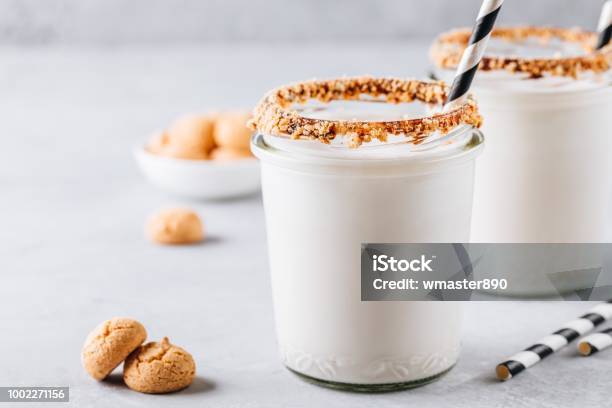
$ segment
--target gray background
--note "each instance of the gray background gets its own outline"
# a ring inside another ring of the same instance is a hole
[[[196,43],[216,41],[282,41],[379,40],[431,36],[450,27],[471,25],[481,0],[205,0],[0,0],[0,43],[32,44],[51,43],[83,44],[180,43]],[[527,23],[595,27],[603,0],[506,0],[500,21],[507,24]]]
[[[266,90],[279,84],[304,78],[359,74],[423,76],[429,65],[426,55],[430,37],[404,38],[418,33],[472,23],[475,1],[310,2],[277,0],[266,4],[268,19],[253,1],[146,1],[142,0],[6,1],[0,1],[0,319],[0,385],[70,385],[71,404],[48,404],[44,407],[343,407],[446,407],[485,408],[503,406],[520,408],[599,407],[609,404],[611,393],[609,377],[612,351],[581,359],[571,347],[509,382],[500,384],[493,377],[494,365],[587,310],[592,304],[573,302],[504,302],[467,304],[462,356],[457,367],[437,383],[408,392],[374,395],[343,393],[305,384],[286,371],[280,362],[275,338],[263,209],[260,195],[219,202],[194,202],[165,194],[145,182],[132,157],[133,147],[183,112],[253,106]],[[165,336],[194,354],[199,376],[190,388],[175,394],[155,396],[131,392],[121,382],[119,368],[108,381],[96,383],[82,370],[79,353],[86,334],[101,321],[117,315],[135,317],[146,325],[151,341]],[[178,247],[154,246],[143,237],[143,224],[151,212],[167,206],[192,206],[203,218],[209,239],[201,245]],[[529,21],[590,22],[595,19],[600,2],[507,0],[507,16],[521,22],[521,13],[529,10]],[[274,17],[295,15],[298,23],[283,21],[280,32]],[[230,46],[213,42],[216,38],[249,40]],[[296,48],[288,39],[313,39]],[[374,25],[352,24],[354,14]],[[320,20],[312,17],[325,9],[329,16]],[[410,12],[413,5],[420,5],[420,15]],[[551,16],[550,4],[560,5]],[[281,43],[260,44],[274,38]]]

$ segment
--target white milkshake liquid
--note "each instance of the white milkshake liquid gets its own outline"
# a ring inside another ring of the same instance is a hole
[[[291,370],[323,385],[354,390],[375,391],[408,388],[430,382],[451,368],[458,358],[462,315],[461,304],[453,302],[361,302],[360,264],[361,244],[365,242],[465,242],[469,236],[474,158],[481,149],[482,137],[478,131],[465,127],[455,132],[454,142],[416,151],[404,144],[384,144],[353,149],[310,141],[297,141],[275,136],[258,135],[253,139],[252,150],[261,159],[263,196],[265,210],[277,332],[283,363]],[[354,118],[390,119],[392,105],[352,102],[333,102],[325,108],[315,108],[310,112],[314,117]]]
[[[478,72],[471,89],[476,96],[484,121],[482,129],[487,136],[487,147],[477,161],[471,234],[471,242],[552,243],[605,243],[609,223],[612,139],[612,89],[609,74],[582,74],[578,79],[545,76],[539,79],[527,79],[526,75],[502,71]],[[505,277],[510,283],[503,294],[522,296],[550,295],[586,287],[591,283],[576,277],[551,282],[550,274],[562,271],[542,268],[543,264],[550,264],[550,259],[557,259],[563,270],[596,268],[601,266],[601,258],[597,249],[581,258],[569,259],[563,252],[542,254],[530,259],[494,260],[495,268],[487,268],[487,277]],[[513,55],[548,58],[578,55],[585,52],[575,46],[554,40],[547,44],[530,41],[514,45],[493,38],[487,50],[488,55]],[[444,80],[452,80],[453,72],[447,70],[438,73]]]

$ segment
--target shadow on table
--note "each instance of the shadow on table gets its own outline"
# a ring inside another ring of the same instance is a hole
[[[216,383],[208,378],[205,379],[201,377],[196,376],[193,381],[191,385],[187,388],[179,392],[182,394],[195,394],[208,392],[212,391],[217,388]]]
[[[101,383],[105,386],[116,388],[115,387],[127,388],[123,380],[122,374],[119,372],[115,372],[117,373],[112,373],[105,378]]]
[[[190,386],[182,390],[177,391],[169,394],[173,394],[177,393],[184,394],[197,394],[202,393],[209,392],[217,388],[216,383],[208,378],[205,379],[201,377],[196,376]],[[110,375],[101,383],[108,387],[117,388],[129,389],[125,384],[122,377],[122,373],[115,373]]]

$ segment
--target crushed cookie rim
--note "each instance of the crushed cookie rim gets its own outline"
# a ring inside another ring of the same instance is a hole
[[[389,135],[405,137],[406,142],[420,144],[430,135],[437,132],[444,135],[461,125],[469,125],[476,128],[481,126],[482,120],[475,101],[470,94],[463,103],[452,110],[421,117],[388,121],[333,120],[305,117],[290,106],[296,103],[303,104],[310,100],[317,100],[324,103],[336,101],[386,102],[395,104],[412,102],[417,100],[427,104],[443,106],[450,88],[442,81],[432,81],[383,77],[360,76],[325,80],[316,80],[304,81],[278,87],[268,92],[254,109],[252,118],[249,122],[249,127],[253,130],[270,135],[298,139],[317,140],[327,145],[338,136],[346,139],[348,147],[355,148],[374,139],[385,143]],[[375,99],[361,99],[365,95]]]
[[[585,55],[563,57],[537,58],[513,56],[494,56],[485,54],[482,58],[479,69],[483,71],[503,70],[515,73],[528,73],[530,78],[539,78],[546,74],[576,79],[581,72],[591,71],[598,74],[608,71],[612,64],[612,42],[599,50],[593,49],[597,39],[597,33],[576,28],[541,27],[531,26],[516,26],[514,27],[496,27],[491,33],[491,38],[499,38],[510,42],[534,37],[540,38],[544,41],[553,38],[566,42],[580,44],[585,51]],[[463,51],[467,46],[471,32],[469,28],[460,28],[440,34],[433,43],[430,49],[430,56],[433,62],[440,68],[455,69],[461,59]]]

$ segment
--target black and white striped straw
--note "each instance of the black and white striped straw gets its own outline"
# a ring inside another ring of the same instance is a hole
[[[481,7],[469,41],[467,46],[463,53],[454,78],[444,109],[446,111],[450,110],[454,107],[460,105],[467,94],[486,48],[487,43],[504,0],[484,0]]]
[[[496,374],[499,380],[509,380],[521,372],[568,345],[572,341],[592,330],[607,320],[612,319],[612,299],[596,306],[587,313],[579,318],[571,321],[564,325],[561,329],[546,337],[530,347],[514,355],[507,360],[496,367]]]
[[[600,332],[588,335],[579,342],[578,346],[578,350],[581,354],[585,356],[589,356],[605,349],[612,346],[612,328],[609,328]]]
[[[597,30],[598,32],[598,38],[596,46],[596,49],[600,49],[607,45],[610,41],[612,34],[612,0],[608,0],[603,6]]]

